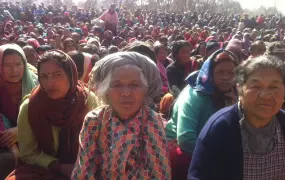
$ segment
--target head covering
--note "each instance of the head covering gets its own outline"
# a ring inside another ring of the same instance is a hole
[[[76,65],[70,57],[61,51],[57,50],[46,51],[41,57],[40,60],[45,59],[51,59],[55,56],[60,56],[56,61],[60,61],[70,80],[70,88],[65,98],[57,99],[55,100],[50,98],[41,85],[33,90],[29,99],[28,118],[35,137],[38,143],[38,149],[49,155],[55,154],[53,146],[54,142],[52,130],[52,125],[61,128],[59,136],[59,149],[56,157],[59,159],[60,163],[71,164],[75,162],[79,146],[78,137],[84,118],[88,111],[86,103],[87,94],[82,85],[78,83],[78,75]],[[38,69],[38,70],[40,74],[40,69]]]
[[[233,53],[235,56],[239,61],[240,62],[241,62],[245,59],[244,58],[242,51],[242,47],[243,49],[242,44],[243,42],[237,39],[234,39],[230,40],[226,48],[226,50],[227,50]]]
[[[244,49],[248,51],[251,45],[250,36],[250,34],[249,33],[245,33],[243,37]]]
[[[37,76],[28,69],[28,65],[26,57],[24,52],[21,47],[15,44],[7,44],[0,46],[0,65],[2,65],[3,55],[6,49],[12,49],[20,53],[23,59],[24,67],[24,74],[23,74],[21,86],[22,90],[22,98],[30,93],[37,83]],[[0,74],[2,77],[2,68],[0,68]]]
[[[213,82],[213,76],[212,74],[214,63],[215,58],[220,54],[224,52],[226,52],[231,58],[236,65],[238,64],[238,60],[236,58],[233,53],[227,50],[223,50],[221,49],[212,54],[203,64],[200,70],[200,71],[192,73],[186,78],[186,80],[190,86],[194,88],[197,91],[202,92],[206,94],[213,94],[216,92],[216,88]]]
[[[12,83],[4,81],[2,73],[2,68],[0,68],[0,95],[1,101],[5,102],[5,104],[1,109],[2,113],[10,120],[13,126],[16,126],[17,122],[17,118],[19,110],[19,107],[21,103],[23,98],[30,93],[37,83],[37,77],[34,73],[29,70],[27,60],[25,55],[21,47],[15,44],[8,44],[0,46],[0,67],[2,67],[3,59],[3,55],[5,51],[9,49],[17,51],[22,57],[23,62],[24,66],[24,73],[22,78],[21,81],[20,81],[16,83]]]
[[[39,46],[40,48],[40,46],[39,42],[35,39],[33,38],[31,38],[27,40],[27,43],[32,46],[33,46],[34,49],[37,49]]]
[[[206,46],[206,50],[209,51],[213,50],[214,48],[218,48],[219,50],[220,46],[220,43],[216,42],[218,41],[212,40],[208,42],[207,42]]]
[[[270,44],[267,50],[266,54],[276,56],[282,60],[285,61],[285,45],[283,43],[279,42],[274,42]]]
[[[156,98],[160,97],[161,92],[162,84],[160,76],[159,71],[156,65],[152,60],[145,56],[141,54],[134,52],[119,52],[107,56],[97,62],[91,73],[92,73],[93,78],[92,78],[95,82],[95,90],[100,85],[107,76],[109,72],[113,71],[116,68],[120,66],[127,65],[133,65],[137,66],[142,69],[142,71],[148,82],[148,90],[146,96],[148,105],[152,104]]]

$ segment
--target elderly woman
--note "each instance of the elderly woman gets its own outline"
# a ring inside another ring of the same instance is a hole
[[[78,75],[76,65],[68,55],[58,50],[46,51],[39,59],[38,66],[39,79],[40,85],[35,88],[29,97],[25,100],[21,106],[18,121],[18,130],[19,158],[25,164],[20,166],[7,178],[8,180],[51,179],[69,179],[77,156],[79,145],[79,134],[84,118],[88,111],[96,106],[95,102],[94,94],[88,93],[78,80]]]
[[[87,53],[83,53],[78,51],[72,51],[67,54],[72,58],[77,67],[78,75],[79,80],[87,84],[89,80],[89,73],[91,72],[92,68],[92,63],[91,61],[92,55]]]
[[[151,99],[161,92],[161,82],[157,81],[160,77],[156,65],[147,57],[134,52],[125,52],[112,54],[97,62],[93,70],[91,84],[95,86],[95,91],[105,105],[91,112],[86,116],[84,124],[80,134],[80,151],[73,172],[72,179],[166,179],[170,179],[171,175],[165,134],[163,128],[161,116],[147,106]]]
[[[189,171],[188,180],[195,180],[199,179],[204,180],[222,180],[237,179],[252,180],[285,179],[284,163],[285,161],[285,113],[280,110],[284,98],[285,90],[285,67],[284,63],[272,56],[261,56],[245,62],[237,68],[237,82],[239,93],[239,102],[231,107],[225,108],[213,115],[208,121],[199,135],[198,139]]]
[[[175,143],[170,143],[170,156],[173,179],[186,179],[188,170],[190,163],[192,154],[194,150],[198,135],[210,116],[214,114],[214,113],[230,104],[231,105],[235,103],[234,88],[235,84],[233,83],[234,73],[234,69],[237,65],[237,61],[231,52],[224,50],[219,50],[212,55],[203,65],[197,76],[191,74],[187,79],[189,85],[181,92],[174,105],[171,117],[166,126],[166,134],[168,139],[172,142],[178,141]]]
[[[26,95],[30,93],[32,89],[36,86],[37,80],[36,75],[29,70],[27,60],[25,55],[22,49],[18,45],[14,44],[9,44],[0,46],[0,123],[4,124],[4,127],[0,128],[0,179],[4,179],[15,167],[15,163],[14,159],[17,158],[17,149],[16,145],[17,139],[17,118],[22,100]],[[8,151],[10,148],[11,152]]]

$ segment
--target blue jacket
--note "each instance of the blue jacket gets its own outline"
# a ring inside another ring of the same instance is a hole
[[[190,168],[188,174],[188,180],[239,180],[243,179],[243,151],[241,133],[239,121],[241,118],[238,112],[238,104],[225,108],[221,110],[216,113],[211,117],[203,128],[198,138],[195,149],[193,154],[191,163]],[[285,136],[285,115],[284,111],[280,110],[278,114],[276,115],[281,127]]]

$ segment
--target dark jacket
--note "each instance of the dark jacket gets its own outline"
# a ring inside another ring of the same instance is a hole
[[[239,121],[241,118],[239,115],[238,106],[237,104],[230,107],[225,108],[219,111],[212,116],[208,121],[202,130],[198,138],[195,149],[193,154],[191,163],[190,168],[188,174],[188,180],[243,180],[243,149],[242,144],[241,131]],[[281,127],[285,136],[285,115],[284,111],[280,110],[278,114],[276,115]]]
[[[181,90],[186,86],[185,77],[185,71],[183,66],[181,65],[176,61],[167,66],[166,71],[166,73],[169,85],[170,92],[176,97],[179,95]]]

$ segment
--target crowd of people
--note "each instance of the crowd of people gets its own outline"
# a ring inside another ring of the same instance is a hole
[[[233,14],[205,12],[201,15],[195,12],[173,13],[139,9],[133,11],[111,4],[109,8],[97,10],[93,8],[86,10],[76,7],[41,5],[0,2],[0,176],[0,180],[52,180],[115,179],[230,180],[239,179],[252,180],[285,179],[285,128],[283,107],[285,91],[285,41],[284,37],[285,19],[281,14],[251,17],[247,14]]]

